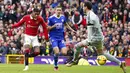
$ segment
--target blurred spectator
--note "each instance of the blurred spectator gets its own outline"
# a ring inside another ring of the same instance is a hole
[[[76,10],[72,17],[72,23],[75,27],[78,31],[78,27],[81,23],[82,19],[82,15],[77,11]]]
[[[92,6],[94,13],[98,14],[97,13],[98,9],[98,5],[96,1],[94,0],[92,0]]]
[[[118,13],[117,9],[114,9],[113,11],[114,13],[112,15],[113,22],[116,22],[117,24],[118,20]]]
[[[10,48],[9,48],[11,52],[11,54],[18,54],[19,49],[17,47],[15,43],[11,42],[10,44]]]
[[[50,44],[50,42],[46,42],[45,45],[45,55],[50,56],[52,48]]]
[[[58,2],[57,0],[54,0],[51,6],[53,8],[57,7],[59,3]]]
[[[1,55],[5,55],[9,53],[9,46],[8,48],[6,41],[4,44],[3,42],[3,46],[1,42],[0,44],[0,51]]]
[[[127,10],[124,10],[123,13],[123,23],[127,22],[128,18],[128,14]]]
[[[4,0],[4,4],[12,4],[12,0]]]
[[[130,11],[128,14],[128,22],[130,22]]]

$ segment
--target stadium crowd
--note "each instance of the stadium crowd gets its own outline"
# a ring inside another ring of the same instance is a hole
[[[60,4],[61,5],[63,10],[63,14],[65,15],[68,22],[71,27],[72,27],[77,31],[76,34],[66,29],[65,36],[66,45],[68,49],[68,55],[73,55],[73,49],[72,51],[73,45],[73,44],[85,39],[86,37],[87,39],[87,34],[86,25],[87,27],[86,20],[86,15],[83,11],[83,7],[84,1],[88,1],[86,0],[5,0],[0,2],[0,53],[1,55],[12,54],[22,54],[23,44],[23,38],[24,26],[16,29],[10,29],[9,26],[12,25],[17,22],[25,15],[31,13],[32,9],[36,7],[37,7],[41,10],[40,14],[44,19],[47,22],[48,17],[53,14],[55,9],[54,8]],[[104,36],[105,36],[104,41],[104,50],[105,50],[109,53],[117,57],[130,57],[130,7],[129,0],[91,0],[91,1],[93,5],[93,11],[99,16],[101,23]],[[49,56],[52,55],[52,51],[50,42],[45,41],[44,36],[42,32],[43,31],[40,26],[39,29],[39,35],[38,35],[40,43],[41,43],[41,55],[45,55]],[[90,55],[94,52],[90,52],[92,51],[86,47],[84,47],[82,51],[82,55],[87,56],[95,56],[97,55],[96,52],[92,55]]]

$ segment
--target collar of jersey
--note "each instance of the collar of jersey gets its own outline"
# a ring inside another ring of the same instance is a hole
[[[33,18],[30,14],[30,19],[34,19]]]
[[[87,12],[87,15],[89,15],[91,11],[91,10]]]

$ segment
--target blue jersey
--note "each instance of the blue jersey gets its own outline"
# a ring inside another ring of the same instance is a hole
[[[48,20],[48,25],[51,26],[55,25],[56,23],[57,26],[55,28],[51,29],[49,33],[49,37],[57,40],[61,40],[64,39],[64,25],[66,21],[66,19],[64,15],[62,15],[58,18],[55,13],[54,15],[50,16]]]

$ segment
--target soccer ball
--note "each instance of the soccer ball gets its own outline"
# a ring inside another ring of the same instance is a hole
[[[97,56],[97,61],[99,65],[102,65],[106,64],[107,59],[104,55],[101,55]]]

